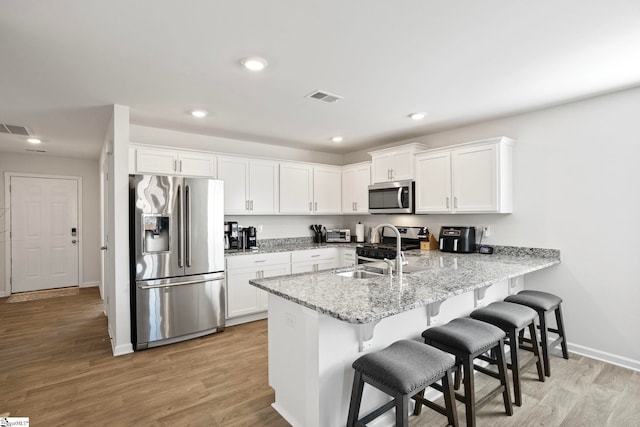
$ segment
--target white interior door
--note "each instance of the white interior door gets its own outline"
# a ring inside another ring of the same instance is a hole
[[[22,177],[11,177],[11,292],[13,293],[73,286],[78,286],[78,244],[79,238],[78,223],[78,185],[76,180],[66,179]]]

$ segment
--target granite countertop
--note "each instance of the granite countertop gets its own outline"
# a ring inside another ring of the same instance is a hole
[[[329,248],[341,248],[348,247],[355,248],[363,243],[357,243],[353,242],[347,243],[313,243],[311,239],[307,238],[289,238],[285,239],[270,239],[259,241],[259,246],[251,250],[225,250],[225,257],[258,254],[263,254],[283,252],[291,252],[303,250],[307,250]]]
[[[401,282],[395,275],[392,279],[385,275],[366,279],[349,278],[333,274],[337,271],[347,271],[353,268],[306,273],[263,279],[250,280],[251,284],[268,292],[329,316],[355,324],[368,323],[480,288],[561,263],[559,250],[509,247],[496,247],[493,255],[444,253],[436,250],[426,251],[414,250],[405,252],[409,269],[418,271],[403,275]],[[354,269],[363,269],[362,264]]]

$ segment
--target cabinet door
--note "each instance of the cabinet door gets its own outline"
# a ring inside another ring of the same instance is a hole
[[[315,167],[313,176],[314,198],[314,202],[313,209],[315,214],[341,214],[341,193],[342,189],[341,180],[341,169]]]
[[[135,168],[137,173],[145,174],[175,174],[177,171],[177,166],[178,156],[176,151],[157,148],[137,148],[136,151]]]
[[[216,156],[208,154],[191,152],[179,152],[178,156],[179,164],[179,173],[182,175],[215,178],[216,176]]]
[[[317,261],[306,261],[304,262],[300,262],[292,263],[291,266],[291,273],[294,274],[311,272],[315,271],[315,265],[319,262]]]
[[[249,284],[249,280],[258,278],[258,273],[259,269],[254,267],[227,271],[227,318],[230,318],[255,313],[262,310],[259,306],[257,288]]]
[[[372,182],[375,183],[391,181],[392,179],[391,174],[391,170],[393,167],[393,156],[391,152],[387,154],[383,154],[372,157]]]
[[[280,163],[280,182],[279,186],[280,190],[280,213],[291,214],[311,214],[313,210],[313,170],[311,166],[302,164]]]
[[[452,151],[452,167],[453,171],[452,178],[454,203],[453,207],[456,212],[494,212],[498,210],[497,201],[497,158],[495,145],[486,145]]]
[[[254,214],[274,214],[278,213],[279,192],[278,176],[278,163],[273,161],[251,160],[249,172],[249,190],[250,212]]]
[[[355,266],[357,262],[356,259],[356,249],[352,248],[343,248],[342,250],[340,267],[348,267]]]
[[[416,213],[444,213],[451,212],[452,207],[451,190],[451,157],[450,152],[428,154],[416,157]]]
[[[414,158],[413,151],[399,151],[393,153],[392,159],[391,170],[392,170],[391,174],[392,180],[407,180],[414,179],[414,172],[413,168],[414,162]]]
[[[361,165],[361,166],[350,168],[344,168],[342,174],[342,214],[368,213],[368,187],[370,183],[370,165]]]
[[[249,174],[249,164],[248,159],[224,156],[219,158],[219,178],[225,182],[224,197],[224,208],[225,214],[243,214],[248,213],[248,198],[247,196],[249,184],[248,178]]]
[[[262,277],[265,278],[291,274],[291,269],[290,264],[285,264],[283,265],[267,265],[263,267],[262,273]],[[268,309],[268,293],[260,289],[256,288],[258,297],[258,308],[263,311]]]

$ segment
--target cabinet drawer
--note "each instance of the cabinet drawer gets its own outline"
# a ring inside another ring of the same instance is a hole
[[[233,269],[251,267],[263,265],[290,264],[290,252],[284,252],[282,253],[265,254],[245,255],[240,255],[226,258],[226,265],[227,269]]]
[[[291,253],[291,263],[310,261],[318,260],[322,259],[335,258],[337,257],[337,248],[325,248],[321,249],[314,249],[298,251]]]

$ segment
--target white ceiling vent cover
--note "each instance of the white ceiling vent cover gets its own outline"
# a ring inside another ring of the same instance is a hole
[[[30,136],[30,134],[26,127],[22,126],[5,124],[0,124],[0,133],[6,133],[14,135],[26,136]]]
[[[319,100],[324,102],[331,103],[332,103],[338,100],[343,99],[343,97],[338,95],[333,94],[323,91],[317,90],[307,95],[306,96],[306,97]]]

